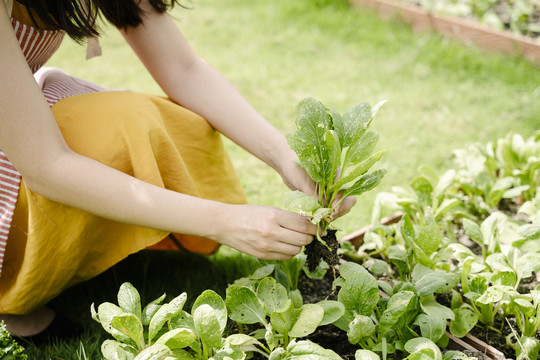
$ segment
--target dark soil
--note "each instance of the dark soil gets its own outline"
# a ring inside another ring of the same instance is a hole
[[[325,261],[331,268],[339,263],[339,258],[337,251],[339,247],[339,243],[336,237],[336,230],[328,230],[326,235],[321,238],[326,243],[327,247],[319,241],[315,240],[306,246],[305,250],[307,257],[306,264],[310,272],[314,272],[320,263],[321,261]]]

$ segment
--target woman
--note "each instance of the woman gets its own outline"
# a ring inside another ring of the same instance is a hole
[[[313,239],[316,229],[305,217],[272,207],[247,205],[216,130],[225,135],[276,170],[290,188],[313,194],[314,185],[303,170],[294,163],[295,156],[280,133],[261,117],[221,75],[196,55],[165,11],[174,4],[174,0],[115,0],[11,1],[0,2],[0,144],[4,191],[1,200],[4,206],[2,231],[7,241],[0,281],[0,313],[13,333],[22,336],[34,335],[47,327],[55,314],[43,306],[67,287],[93,277],[132,253],[158,243],[172,233],[187,235],[185,245],[194,251],[209,252],[215,249],[213,242],[226,245],[262,259],[282,260],[291,258]],[[98,13],[115,25],[170,99],[121,91],[109,91],[57,71],[37,82],[32,75],[53,51],[64,33],[78,40],[97,36],[94,21]],[[347,200],[340,213],[347,212],[355,200]]]

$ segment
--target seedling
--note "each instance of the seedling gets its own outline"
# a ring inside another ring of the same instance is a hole
[[[337,210],[347,196],[359,195],[374,188],[385,174],[385,170],[367,171],[384,155],[384,150],[373,153],[379,137],[377,133],[368,129],[374,117],[384,103],[383,100],[373,107],[364,102],[354,106],[341,115],[333,109],[312,98],[306,98],[298,104],[297,131],[288,137],[289,144],[298,156],[299,163],[316,183],[316,193],[312,196],[296,191],[288,194],[286,200],[288,208],[312,217],[312,222],[317,225],[321,233],[328,232],[324,237],[317,235],[317,240],[306,247],[307,263],[309,269],[312,273],[323,259],[328,265],[335,265],[338,261],[337,250],[339,246],[335,236],[335,229],[330,225],[334,218]]]

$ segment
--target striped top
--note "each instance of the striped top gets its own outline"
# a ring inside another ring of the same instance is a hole
[[[45,71],[42,67],[59,47],[64,37],[64,31],[39,30],[13,19],[11,19],[12,25],[20,46],[30,68],[35,75],[36,80],[41,87],[44,96],[50,106],[54,105],[57,101],[70,96],[107,90],[101,87],[79,79],[71,77],[57,69]],[[21,176],[0,148],[0,276],[2,270],[2,266],[13,215],[18,196]]]

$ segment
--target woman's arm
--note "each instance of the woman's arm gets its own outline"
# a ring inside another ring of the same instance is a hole
[[[140,5],[146,13],[143,25],[125,29],[121,32],[157,82],[170,98],[204,117],[212,126],[242,147],[272,167],[280,174],[287,186],[294,190],[299,190],[312,195],[316,186],[303,169],[294,162],[297,157],[288,145],[284,136],[261,116],[229,82],[217,71],[198,56],[190,46],[168,14],[157,12],[148,4],[148,0],[143,0]],[[338,217],[348,212],[356,201],[352,197],[345,200],[339,210]]]
[[[0,3],[0,147],[19,171],[30,189],[54,201],[83,210],[108,219],[151,228],[174,232],[204,236],[258,257],[269,259],[286,259],[300,251],[301,246],[310,242],[316,229],[304,218],[275,208],[244,205],[229,205],[202,199],[170,191],[145,183],[93,160],[75,153],[66,144],[51,112],[32,76],[13,32],[4,2]]]

